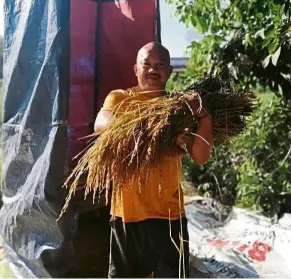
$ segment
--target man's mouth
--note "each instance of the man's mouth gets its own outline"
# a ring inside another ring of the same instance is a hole
[[[151,74],[146,77],[149,79],[158,80],[160,77],[160,75],[156,74]]]

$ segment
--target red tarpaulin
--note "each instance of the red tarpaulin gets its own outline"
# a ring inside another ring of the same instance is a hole
[[[151,0],[113,1],[71,0],[71,62],[70,97],[69,118],[68,122],[69,130],[69,153],[71,158],[83,150],[86,144],[86,140],[79,139],[91,133],[95,117],[103,102],[108,93],[114,89],[124,89],[136,85],[136,78],[133,71],[133,67],[138,49],[148,42],[155,40],[159,40],[159,13],[157,7],[157,0]]]

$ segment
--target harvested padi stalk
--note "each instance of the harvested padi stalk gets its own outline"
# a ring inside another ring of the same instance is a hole
[[[80,160],[64,185],[71,185],[62,213],[64,212],[83,175],[87,175],[85,190],[85,198],[93,189],[94,193],[103,189],[109,189],[112,181],[116,190],[132,180],[138,181],[145,186],[146,172],[154,166],[158,166],[162,159],[173,156],[182,156],[181,149],[177,144],[177,137],[187,127],[194,136],[198,123],[195,114],[186,101],[185,95],[194,94],[199,103],[209,111],[213,120],[213,134],[215,141],[223,141],[242,132],[245,128],[245,119],[252,111],[253,103],[247,94],[234,94],[230,91],[198,94],[192,90],[186,92],[177,92],[147,101],[139,101],[128,98],[115,108],[114,114],[116,117],[102,132],[99,137],[89,148]]]
[[[247,117],[251,115],[253,109],[256,104],[254,96],[250,93],[242,92],[238,92],[228,71],[222,71],[222,73],[209,76],[192,85],[188,89],[184,90],[187,92],[192,91],[198,92],[203,102],[203,106],[211,113],[213,121],[213,131],[215,144],[227,141],[229,138],[237,135],[245,130]]]
[[[102,132],[99,137],[86,152],[82,157],[64,185],[71,183],[66,206],[74,193],[83,174],[87,174],[85,196],[93,190],[97,191],[99,187],[109,189],[112,180],[114,182],[114,187],[120,187],[126,182],[137,179],[142,184],[146,183],[141,178],[146,179],[145,174],[148,168],[153,167],[159,164],[161,158],[173,156],[181,156],[181,150],[177,144],[177,137],[184,129],[188,128],[194,132],[197,126],[196,118],[187,103],[183,100],[184,94],[176,94],[172,96],[166,96],[152,99],[148,101],[142,101],[127,99],[117,106],[113,114],[117,116]]]
[[[251,115],[254,105],[254,100],[250,98],[250,94],[246,93],[236,94],[229,94],[226,92],[222,93],[206,93],[201,97],[204,105],[210,113],[212,117],[213,123],[213,132],[214,142],[218,143],[227,141],[230,137],[236,136],[244,131],[246,127],[246,118]]]

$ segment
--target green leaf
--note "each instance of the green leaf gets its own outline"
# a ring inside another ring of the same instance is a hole
[[[252,37],[250,33],[247,33],[245,37],[246,47],[254,45],[253,44],[253,42]]]
[[[269,53],[273,54],[277,49],[279,44],[279,42],[278,38],[275,38],[275,39],[271,41],[269,45],[267,46]]]
[[[196,27],[197,31],[201,33],[206,33],[208,30],[208,25],[206,19],[198,16],[196,18],[197,22]]]
[[[259,30],[254,34],[254,38],[262,37],[260,38],[265,39],[265,33],[264,35],[265,29],[263,28]]]
[[[237,29],[241,27],[242,26],[242,22],[240,21],[230,21],[230,24],[233,28]]]
[[[196,28],[197,22],[197,16],[196,15],[192,15],[190,16],[189,17],[190,21],[192,24],[194,28]]]
[[[265,38],[268,39],[272,39],[274,37],[275,33],[275,29],[273,27],[269,29],[268,29],[265,34]]]
[[[213,1],[211,0],[206,0],[204,1],[206,8],[211,8],[213,4]]]
[[[273,53],[271,57],[272,63],[275,67],[276,66],[281,53],[281,48],[280,46],[274,54]]]
[[[291,74],[288,74],[280,73],[281,76],[288,81],[291,82]]]
[[[188,17],[185,21],[186,28],[188,29],[191,22],[191,17]]]
[[[271,57],[271,54],[269,54],[262,62],[262,66],[264,69],[269,65]]]
[[[269,53],[273,53],[269,50],[269,48],[273,47],[274,43],[273,42],[276,36],[275,36],[276,34],[274,28],[270,29],[265,32],[265,37],[262,47],[263,45],[263,49],[264,48],[268,47]],[[277,47],[276,45],[275,50]]]

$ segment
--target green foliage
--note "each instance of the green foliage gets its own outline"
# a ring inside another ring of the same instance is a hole
[[[202,166],[195,165],[188,157],[184,157],[184,178],[193,182],[197,187],[200,194],[213,197],[229,205],[237,204],[238,206],[251,208],[271,213],[291,212],[291,174],[290,170],[291,164],[291,101],[285,101],[280,98],[275,98],[269,103],[264,103],[259,106],[250,119],[248,128],[245,133],[235,138],[231,139],[229,143],[216,147],[214,153],[210,162]]]
[[[239,175],[239,182],[237,188],[237,195],[239,204],[249,207],[251,202],[253,208],[273,213],[291,211],[291,202],[289,201],[291,196],[291,174],[290,170],[291,164],[291,101],[284,101],[277,98],[267,106],[264,106],[253,114],[253,120],[245,134],[237,139],[233,144],[234,149],[243,151],[239,158],[240,163],[236,168]]]
[[[187,87],[207,76],[219,74],[226,77],[232,76],[239,87],[247,90],[260,88],[261,95],[271,91],[286,98],[275,98],[270,102],[268,93],[262,103],[249,120],[249,124],[245,133],[231,140],[227,143],[216,147],[212,159],[205,166],[196,166],[188,157],[184,157],[184,177],[196,185],[199,193],[218,199],[226,204],[252,208],[271,213],[291,212],[291,102],[291,66],[291,0],[272,0],[266,1],[244,0],[231,0],[227,1],[215,0],[166,0],[171,4],[176,6],[176,16],[189,28],[194,28],[203,35],[203,39],[192,42],[189,48],[190,61],[189,66],[184,73],[180,75],[180,86]]]
[[[180,90],[181,88],[180,84],[179,83],[175,81],[175,73],[173,73],[168,80],[166,86],[166,91],[169,92],[177,90]]]
[[[236,186],[238,182],[237,179],[237,173],[234,167],[233,163],[231,159],[231,149],[226,145],[221,145],[214,149],[213,154],[211,160],[207,164],[203,165],[198,165],[194,163],[189,156],[183,157],[183,175],[185,180],[193,182],[196,187],[199,194],[207,197],[211,197],[220,201],[224,204],[229,205],[234,205],[236,200]]]
[[[254,86],[258,83],[265,88],[269,87],[275,92],[291,99],[291,23],[290,19],[291,15],[291,0],[272,0],[268,1],[242,0],[230,0],[228,4],[222,5],[223,1],[217,0],[197,0],[193,1],[177,0],[167,0],[168,4],[177,5],[176,16],[189,27],[193,27],[201,33],[205,35],[203,39],[198,42],[193,42],[189,47],[190,59],[190,66],[183,76],[183,83],[186,87],[204,76],[206,73],[211,74],[228,70],[239,84],[246,88]]]

